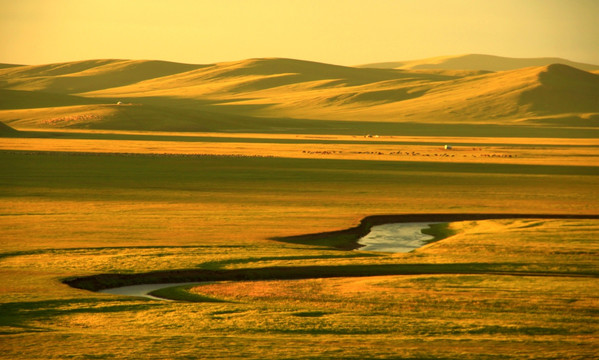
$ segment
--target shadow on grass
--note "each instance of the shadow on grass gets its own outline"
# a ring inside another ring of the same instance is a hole
[[[151,292],[150,291],[149,295],[165,299],[182,301],[191,302],[201,302],[205,303],[207,302],[214,303],[229,302],[224,300],[223,300],[199,294],[193,293],[189,291],[194,285],[190,285],[188,286],[177,286],[159,289]]]
[[[523,138],[529,137],[550,138],[591,138],[599,136],[599,129],[588,127],[574,128],[571,121],[565,126],[538,126],[534,124],[463,124],[449,124],[418,122],[343,121],[339,120],[285,118],[271,118],[241,114],[242,106],[206,101],[155,97],[144,100],[156,114],[178,119],[186,119],[187,126],[182,128],[166,122],[161,123],[161,128],[152,130],[177,131],[203,131],[240,133],[272,133],[338,135],[354,135],[362,136],[366,134],[414,136],[494,137]],[[149,135],[93,135],[48,132],[40,131],[11,131],[7,129],[0,131],[0,137],[69,137],[110,138],[140,140],[161,139],[161,136]],[[138,103],[141,98],[120,98],[104,100],[114,102],[118,100]],[[201,115],[190,114],[189,109],[197,110],[201,108]],[[256,107],[244,110],[260,110]],[[212,121],[215,117],[219,118],[218,122]],[[117,126],[120,130],[123,126]]]
[[[292,316],[299,317],[322,317],[329,314],[328,312],[318,311],[302,311],[300,312],[296,312],[291,314]]]
[[[375,257],[386,256],[382,254],[362,253],[356,252],[350,252],[340,255],[329,254],[306,256],[289,256],[267,257],[255,257],[243,258],[209,262],[205,262],[197,266],[200,268],[214,270],[220,269],[228,265],[237,264],[245,264],[257,262],[278,261],[312,260],[325,259],[343,259],[358,258]]]
[[[142,284],[152,284],[194,282],[225,281],[280,280],[292,280],[343,277],[360,277],[392,275],[479,274],[522,276],[551,276],[574,277],[599,277],[598,273],[529,271],[521,270],[528,264],[514,263],[454,263],[452,264],[399,264],[365,265],[295,266],[251,268],[224,270],[190,269],[162,271],[134,274],[101,274],[83,277],[63,279],[63,282],[75,288],[93,291],[117,287]]]
[[[105,313],[145,310],[159,305],[159,303],[149,301],[145,303],[140,304],[140,299],[121,299],[113,301],[105,299],[76,298],[76,299],[38,301],[24,302],[13,302],[0,304],[0,326],[14,328],[14,330],[2,332],[5,334],[14,334],[24,332],[37,332],[52,331],[52,330],[30,325],[31,322],[38,321],[44,321],[50,318],[63,315]],[[135,302],[130,304],[126,302]]]

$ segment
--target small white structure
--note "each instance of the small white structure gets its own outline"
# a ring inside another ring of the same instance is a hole
[[[452,146],[450,145],[445,145],[444,148],[446,150],[451,150],[452,148]]]
[[[119,101],[118,100],[117,105],[122,105],[122,103],[123,102]]]

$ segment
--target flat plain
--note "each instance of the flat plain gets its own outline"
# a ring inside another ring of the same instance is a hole
[[[599,261],[599,196],[599,145],[595,109],[583,98],[571,109],[546,115],[518,112],[513,117],[476,122],[488,101],[466,122],[447,122],[418,120],[395,123],[381,120],[396,102],[377,102],[371,112],[379,115],[367,122],[357,120],[365,110],[348,101],[331,105],[348,116],[347,121],[324,116],[322,106],[306,105],[286,122],[301,91],[323,92],[324,80],[296,75],[292,83],[280,83],[287,75],[263,75],[256,84],[276,83],[277,90],[261,88],[246,110],[256,118],[250,130],[239,128],[243,104],[233,113],[213,113],[216,131],[198,130],[210,122],[199,119],[195,130],[128,128],[127,123],[147,117],[154,128],[173,91],[163,84],[219,78],[222,101],[248,77],[248,69],[265,69],[261,60],[207,67],[179,65],[175,80],[171,64],[157,77],[153,66],[151,79],[107,77],[106,67],[81,70],[99,78],[94,88],[75,88],[86,96],[62,94],[57,90],[91,83],[73,75],[28,81],[10,75],[21,90],[7,89],[16,105],[18,96],[38,96],[37,107],[4,105],[0,115],[9,126],[1,128],[0,151],[0,357],[10,359],[216,358],[341,359],[397,358],[416,359],[589,359],[598,354]],[[301,236],[351,228],[370,215],[433,213],[458,214],[535,214],[539,217],[454,221],[435,229],[441,239],[406,255],[343,249],[352,238]],[[102,274],[129,275],[188,270],[256,275],[255,279],[214,281],[167,291],[185,301],[160,301],[99,293],[66,285],[64,280]],[[467,82],[486,81],[498,86],[508,76],[570,76],[569,68],[550,67],[476,75]],[[379,86],[398,86],[381,75],[405,78],[403,71],[366,69]],[[284,105],[261,106],[282,87],[290,91]],[[446,92],[466,79],[461,77],[439,87],[426,96],[453,96]],[[55,126],[73,120],[105,124],[96,128]],[[192,110],[181,108],[166,117],[190,120]],[[596,82],[591,73],[573,73],[583,86]],[[589,219],[548,219],[542,214],[580,215]],[[126,102],[146,105],[116,105],[116,94]],[[77,63],[44,71],[72,70]],[[101,109],[122,114],[101,118]],[[206,91],[208,85],[194,83],[194,91]],[[355,70],[334,68],[339,77]],[[288,128],[272,127],[274,120],[287,124]],[[326,91],[348,91],[337,84]],[[277,112],[283,115],[275,120],[264,115]],[[362,79],[356,86],[376,87]],[[289,63],[278,59],[274,64],[282,68]],[[152,112],[134,113],[153,105]],[[109,127],[111,120],[127,125]]]

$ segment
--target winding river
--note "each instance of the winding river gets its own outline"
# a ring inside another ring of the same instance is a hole
[[[420,231],[429,227],[430,222],[424,223],[419,222],[417,223],[393,223],[373,226],[368,234],[360,239],[358,243],[364,246],[359,249],[361,251],[375,251],[397,253],[402,253],[409,252],[426,244],[433,236],[424,234]],[[171,283],[149,284],[136,285],[105,289],[98,292],[117,295],[121,295],[143,297],[156,300],[170,300],[157,297],[150,295],[151,292],[164,288],[189,285],[200,284],[197,282],[186,282],[182,283]]]
[[[307,267],[320,276],[310,276],[303,272],[307,270],[299,266],[295,274],[293,268],[278,267],[250,269],[235,269],[218,272],[207,270],[180,270],[131,275],[115,274],[101,274],[64,280],[63,283],[75,288],[112,294],[142,297],[160,300],[165,300],[147,294],[156,290],[164,288],[198,284],[208,281],[260,279],[291,279],[318,278],[342,276],[364,276],[365,272],[378,275],[443,274],[498,274],[528,276],[556,276],[597,277],[591,274],[569,274],[549,272],[502,271],[495,269],[482,269],[477,266],[455,266],[449,271],[451,264],[418,264],[405,268],[388,265],[357,265],[344,269],[339,269],[335,266],[316,265]],[[433,214],[374,215],[363,218],[358,226],[348,229],[324,233],[295,236],[278,239],[283,241],[302,242],[334,236],[361,233],[368,228],[368,234],[359,239],[357,243],[362,251],[374,251],[394,253],[414,251],[434,238],[421,232],[432,224],[460,221],[473,221],[495,219],[599,219],[599,214],[588,215],[576,214],[514,214],[504,213],[494,214],[490,213],[450,214],[437,213]],[[127,283],[142,282],[145,275],[149,282],[153,281],[157,282],[170,279],[179,279],[179,282],[134,285],[101,290],[105,283]],[[349,247],[339,247],[346,249],[355,249],[356,241]],[[369,226],[373,222],[381,225]],[[360,266],[366,267],[360,270]]]

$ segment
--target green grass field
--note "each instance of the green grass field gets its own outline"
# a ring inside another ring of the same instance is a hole
[[[306,158],[172,154],[162,156],[163,148],[143,154],[132,154],[90,143],[86,151],[12,150],[6,146],[0,152],[0,358],[13,359],[213,358],[336,359],[402,358],[411,359],[589,359],[599,352],[597,317],[599,306],[599,219],[510,219],[455,222],[440,230],[453,235],[405,255],[339,250],[334,239],[290,241],[285,237],[338,230],[355,226],[363,217],[380,214],[474,213],[599,214],[599,169],[593,161],[598,145],[586,144],[583,153],[573,138],[570,145],[519,144],[517,150],[542,147],[574,161],[552,160],[522,163],[517,160],[472,162],[367,158]],[[173,270],[257,272],[273,278],[259,281],[219,281],[170,292],[187,301],[166,302],[104,294],[68,287],[63,279],[100,274],[134,274]],[[205,145],[229,150],[240,145],[225,137],[203,138]],[[154,147],[153,138],[129,138],[101,135],[120,142],[147,141],[144,146]],[[277,272],[302,274],[303,279],[277,280]],[[326,146],[360,147],[358,143],[331,140]],[[323,143],[286,139],[284,143],[319,146]],[[66,134],[59,146],[84,137]],[[271,141],[250,138],[247,142],[274,146]],[[173,147],[183,146],[179,137],[168,138]],[[422,144],[394,144],[400,146],[429,146]],[[505,151],[516,145],[502,144]]]

